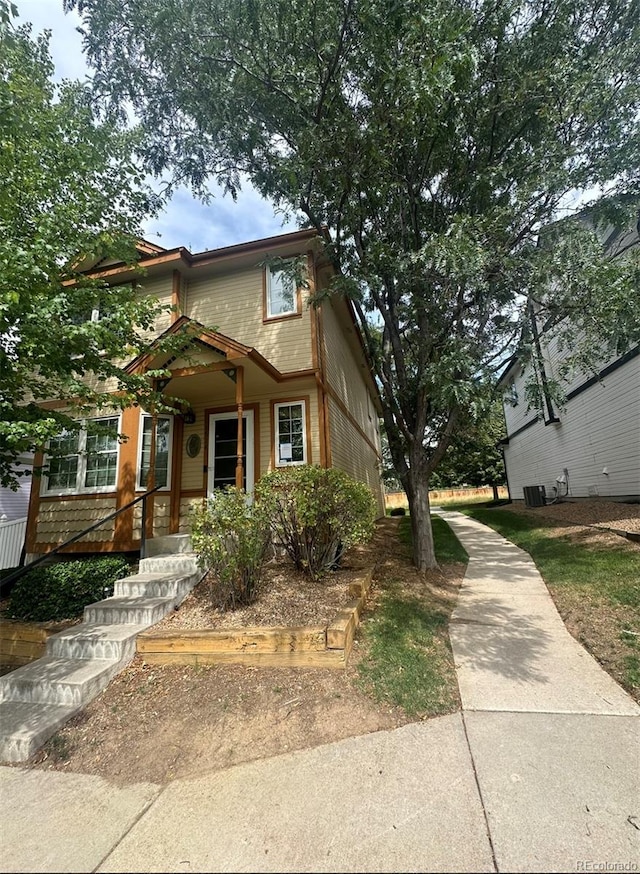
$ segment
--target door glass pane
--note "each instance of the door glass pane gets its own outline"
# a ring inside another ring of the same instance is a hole
[[[237,461],[237,440],[238,420],[236,416],[232,418],[215,420],[213,472],[213,488],[224,488],[235,485],[235,480]],[[243,417],[243,489],[246,489],[246,430],[247,420]]]

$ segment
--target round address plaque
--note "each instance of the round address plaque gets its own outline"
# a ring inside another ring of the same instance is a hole
[[[187,441],[186,446],[187,455],[192,458],[196,457],[199,453],[201,448],[201,437],[197,434],[191,434]]]

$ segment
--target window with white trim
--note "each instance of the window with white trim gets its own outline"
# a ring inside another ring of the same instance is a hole
[[[118,455],[118,438],[119,416],[89,420],[84,428],[78,432],[65,432],[49,441],[46,464],[47,472],[44,482],[44,493],[57,494],[108,491],[113,490],[117,483]]]
[[[169,416],[158,416],[156,430],[155,477],[155,485],[164,488],[170,488],[170,480],[173,418]],[[151,459],[152,434],[153,422],[152,416],[143,413],[142,419],[141,436],[138,463],[138,489],[146,489]]]
[[[282,268],[267,267],[266,274],[266,310],[267,318],[289,315],[297,313],[297,293],[295,277],[293,271],[293,265]]]
[[[304,464],[307,462],[306,407],[305,401],[295,401],[297,402],[278,403],[274,405],[275,429],[275,460],[276,466],[284,466]]]

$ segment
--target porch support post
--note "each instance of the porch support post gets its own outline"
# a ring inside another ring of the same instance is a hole
[[[243,489],[244,468],[243,470],[243,454],[244,450],[243,443],[243,415],[244,393],[244,369],[241,365],[236,368],[236,401],[238,416],[237,439],[237,455],[236,478],[236,489]]]

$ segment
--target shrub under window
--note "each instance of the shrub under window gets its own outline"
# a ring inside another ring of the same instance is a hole
[[[9,617],[24,621],[49,621],[75,618],[81,615],[85,606],[113,595],[115,581],[129,575],[129,565],[126,559],[120,556],[108,556],[81,560],[65,561],[36,568],[17,581],[11,592],[8,609]]]
[[[343,471],[312,466],[303,466],[273,470],[262,478],[256,487],[256,497],[273,526],[274,538],[282,545],[297,568],[316,580],[337,564],[346,549],[355,544],[366,541],[372,536],[376,510],[374,498],[367,486],[352,479]]]

